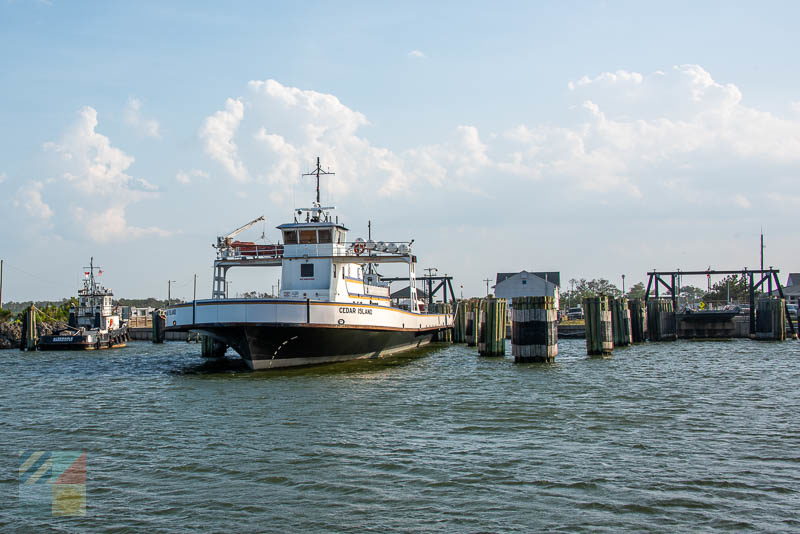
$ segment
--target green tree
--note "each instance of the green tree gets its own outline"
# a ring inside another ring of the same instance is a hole
[[[573,289],[561,293],[561,304],[564,306],[577,306],[582,304],[583,298],[604,295],[616,297],[621,296],[622,292],[613,284],[607,280],[602,278],[590,280],[582,279],[577,280],[572,278],[569,283]]]
[[[745,302],[749,300],[749,284],[746,276],[742,275],[729,275],[713,285],[711,291],[704,293],[703,300],[707,301],[726,302],[730,300],[732,302]]]
[[[631,299],[643,299],[645,295],[645,291],[646,289],[643,282],[638,282],[632,286],[628,291],[626,296]]]
[[[687,285],[680,288],[679,295],[686,298],[690,302],[694,302],[703,301],[706,291],[691,285]]]

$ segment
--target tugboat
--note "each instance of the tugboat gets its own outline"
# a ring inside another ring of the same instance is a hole
[[[94,270],[98,269],[98,277],[103,272],[99,267],[95,267],[91,258],[90,265],[84,273],[83,285],[78,292],[78,305],[70,309],[68,327],[54,334],[42,336],[37,346],[38,350],[89,350],[125,347],[129,338],[126,323],[122,321],[117,307],[113,306],[113,292],[97,282]]]
[[[274,245],[256,246],[250,242],[231,241],[234,236],[264,218],[259,218],[217,239],[212,298],[172,306],[166,309],[166,330],[195,331],[211,337],[218,345],[232,347],[254,370],[309,365],[365,358],[375,358],[425,345],[441,330],[452,328],[454,315],[424,313],[417,298],[415,267],[418,259],[411,251],[412,242],[376,242],[359,238],[353,241],[347,241],[348,229],[330,214],[334,207],[323,207],[320,202],[320,176],[334,173],[323,171],[317,157],[316,170],[303,176],[316,176],[316,200],[310,208],[295,209],[293,222],[277,225],[284,242]],[[228,269],[245,266],[281,267],[280,285],[277,297],[258,299],[228,298],[226,278]],[[383,282],[374,266],[385,263],[407,264],[410,295],[406,306],[392,305],[388,283]]]

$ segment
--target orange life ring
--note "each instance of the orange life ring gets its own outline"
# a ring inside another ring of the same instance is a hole
[[[366,247],[364,242],[355,242],[353,245],[353,250],[356,255],[359,255],[363,253]]]

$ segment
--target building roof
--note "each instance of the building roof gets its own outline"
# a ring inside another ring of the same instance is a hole
[[[788,276],[787,280],[786,287],[795,286],[800,286],[800,273],[790,273]]]
[[[406,287],[392,293],[391,294],[391,298],[395,299],[408,298],[410,297],[410,293],[409,286]],[[429,296],[427,294],[424,290],[417,288],[417,299],[425,299]]]
[[[523,271],[528,273],[539,277],[560,287],[560,272],[543,272]],[[497,273],[496,282],[498,284],[507,279],[515,275],[519,274],[519,272],[513,272],[509,273]]]
[[[782,288],[784,296],[789,297],[800,297],[800,283],[795,285],[787,286]],[[771,294],[774,296],[778,296],[779,294],[778,290],[775,288]]]

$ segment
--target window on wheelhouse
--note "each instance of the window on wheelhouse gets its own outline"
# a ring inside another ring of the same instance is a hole
[[[301,278],[310,278],[314,277],[314,264],[300,264],[300,274]]]
[[[300,230],[299,235],[299,240],[300,244],[315,244],[317,241],[316,230]]]
[[[329,229],[319,229],[318,232],[318,242],[322,244],[325,243],[331,243],[332,239],[331,230]]]
[[[284,244],[297,244],[298,242],[297,235],[297,231],[295,230],[288,230],[284,231]]]

